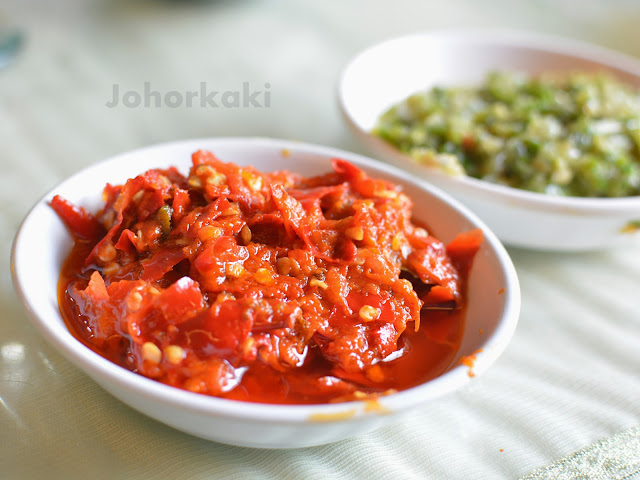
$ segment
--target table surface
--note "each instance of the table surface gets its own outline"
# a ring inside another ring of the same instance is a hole
[[[219,136],[265,136],[298,140],[362,152],[340,116],[335,97],[337,77],[345,62],[362,48],[381,39],[408,32],[451,27],[501,27],[553,33],[593,42],[640,57],[640,4],[632,1],[531,1],[485,0],[413,1],[223,1],[29,0],[0,4],[0,29],[16,26],[25,34],[25,46],[15,62],[0,72],[0,250],[0,462],[3,478],[129,478],[330,479],[516,478],[640,423],[640,245],[623,250],[576,254],[556,254],[510,249],[521,282],[523,301],[520,322],[512,343],[494,366],[462,391],[429,403],[392,426],[367,435],[324,446],[288,451],[256,450],[228,446],[198,439],[146,418],[110,396],[39,337],[16,298],[10,280],[9,258],[12,239],[25,213],[46,191],[78,169],[132,148],[177,139]],[[202,83],[216,91],[251,89],[271,93],[268,105],[233,108],[202,106],[108,106],[114,89],[143,93],[146,81],[150,90],[183,92],[199,90]]]

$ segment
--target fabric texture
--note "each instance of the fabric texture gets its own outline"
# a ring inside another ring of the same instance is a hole
[[[544,31],[590,40],[640,56],[638,2],[597,0],[557,2],[489,0],[481,4],[468,0],[437,2],[364,0],[319,2],[290,0],[233,2],[219,1],[27,0],[0,5],[0,21],[21,29],[26,41],[15,62],[0,71],[0,470],[1,479],[177,479],[370,480],[449,479],[586,478],[630,478],[640,459],[637,442],[640,412],[640,237],[634,248],[575,254],[548,253],[509,249],[521,282],[523,303],[519,325],[511,343],[495,365],[462,390],[426,404],[386,429],[326,446],[293,450],[256,450],[229,446],[194,438],[148,418],[117,401],[55,351],[30,323],[12,289],[9,262],[11,243],[22,217],[47,190],[78,170],[123,151],[169,140],[217,136],[269,136],[323,144],[364,153],[339,115],[335,97],[336,79],[347,60],[369,44],[407,32],[448,27],[508,27]],[[160,93],[197,91],[204,81],[209,91],[241,91],[246,81],[253,90],[270,91],[270,106],[231,107],[150,105],[108,107],[116,84],[122,96],[130,90],[144,96],[146,82]]]
[[[640,427],[633,427],[596,443],[575,453],[561,459],[549,466],[537,470],[521,478],[521,480],[532,480],[553,479],[557,480],[605,478],[616,480],[624,480],[640,477]]]

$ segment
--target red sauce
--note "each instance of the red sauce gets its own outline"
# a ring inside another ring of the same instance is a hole
[[[477,359],[477,355],[482,352],[482,349],[479,349],[469,355],[461,356],[458,360],[458,364],[468,367],[468,376],[471,378],[475,377],[474,366],[475,368],[475,363]]]
[[[108,185],[104,189],[105,206],[95,216],[57,196],[50,202],[76,239],[74,247],[61,272],[59,284],[60,311],[70,331],[88,347],[122,367],[173,386],[200,393],[245,401],[272,403],[321,403],[365,398],[415,386],[448,370],[456,354],[463,331],[466,275],[483,236],[479,230],[462,234],[447,246],[411,221],[412,202],[395,184],[371,178],[347,161],[333,159],[333,172],[309,179],[290,172],[260,173],[253,168],[224,163],[207,151],[193,154],[193,166],[186,177],[175,169],[151,170],[118,186]]]

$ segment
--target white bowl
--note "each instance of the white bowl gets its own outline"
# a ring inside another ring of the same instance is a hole
[[[640,87],[640,62],[618,53],[599,47],[555,37],[504,31],[443,31],[405,36],[380,43],[360,53],[346,67],[339,82],[339,101],[345,118],[372,154],[424,178],[448,192],[474,210],[505,243],[521,247],[546,250],[589,250],[639,242],[640,236],[628,222],[640,220],[640,197],[601,198],[558,197],[511,188],[464,176],[456,177],[448,176],[433,168],[417,165],[407,156],[381,139],[370,134],[380,114],[409,95],[436,85],[451,86],[471,86],[481,83],[487,73],[493,70],[512,70],[532,73],[606,70],[629,84]]]
[[[405,173],[389,166],[355,154],[318,146],[268,139],[227,138],[194,140],[159,145],[123,154],[83,170],[56,187],[38,202],[23,221],[14,242],[12,254],[12,271],[15,288],[33,322],[42,335],[69,360],[115,396],[139,411],[183,431],[205,438],[234,445],[271,448],[291,448],[323,444],[366,432],[394,421],[396,416],[461,387],[470,380],[468,367],[452,365],[448,372],[418,387],[380,398],[376,409],[366,402],[313,405],[269,405],[221,399],[193,393],[159,383],[119,367],[88,349],[69,333],[59,313],[56,288],[61,266],[72,245],[71,237],[48,204],[55,193],[91,210],[98,209],[102,189],[106,182],[118,183],[147,169],[175,165],[183,172],[189,171],[191,153],[199,149],[209,149],[225,161],[253,165],[263,171],[286,169],[308,175],[330,171],[330,158],[344,158],[374,175],[400,184],[415,202],[415,217],[427,221],[433,231],[444,241],[450,241],[458,232],[478,227],[484,229],[485,239],[471,269],[466,327],[458,357],[477,353],[473,371],[477,376],[492,364],[507,345],[516,327],[520,304],[519,284],[511,260],[499,241],[475,215],[435,188],[415,180]]]

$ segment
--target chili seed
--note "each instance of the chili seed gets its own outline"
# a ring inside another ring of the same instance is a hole
[[[227,209],[223,212],[222,211],[222,216],[226,216],[239,215],[241,212],[239,206],[235,203],[231,203]]]
[[[349,238],[356,241],[360,241],[363,240],[364,236],[364,232],[361,226],[355,226],[353,227],[347,228],[345,231],[345,235]]]
[[[312,272],[315,278],[319,280],[325,280],[326,276],[326,269],[322,268],[317,268]]]
[[[115,259],[117,252],[114,246],[109,242],[102,246],[97,254],[98,259],[103,263],[108,263]]]
[[[292,267],[292,263],[289,257],[282,257],[277,260],[276,264],[276,268],[277,272],[281,275],[288,275],[291,271]]]
[[[202,164],[197,166],[195,170],[195,174],[199,176],[208,176],[212,174],[217,172],[213,166],[206,164]]]
[[[271,273],[268,269],[264,268],[259,268],[256,272],[254,277],[258,283],[264,284],[268,284],[274,281]]]
[[[246,183],[252,191],[256,192],[260,190],[263,185],[262,178],[247,171],[243,170],[241,174]]]
[[[143,360],[156,364],[160,363],[162,356],[160,349],[154,343],[150,342],[145,342],[142,346],[141,352]]]
[[[251,241],[252,237],[252,233],[250,229],[247,225],[244,225],[241,230],[240,233],[240,238],[243,244],[244,245],[248,245]]]
[[[298,261],[294,259],[290,259],[291,261],[291,273],[295,275],[297,275],[299,272],[300,274],[300,265]]]
[[[126,303],[127,307],[131,312],[135,312],[139,310],[141,306],[143,299],[142,295],[137,291],[133,291],[127,296]]]
[[[114,225],[116,220],[116,212],[113,210],[109,210],[104,216],[102,222],[103,220],[103,223],[107,229],[111,229]]]
[[[242,345],[242,350],[245,357],[250,355],[253,354],[253,350],[255,345],[255,339],[252,337],[247,337],[244,341]]]
[[[391,244],[392,250],[397,251],[401,250],[403,242],[402,234],[398,233],[393,238]]]
[[[358,400],[362,400],[368,398],[370,395],[360,390],[355,390],[357,391],[353,392],[353,397]]]
[[[199,178],[195,176],[191,176],[188,180],[188,185],[193,188],[200,188],[202,187],[202,183],[200,179]]]
[[[214,173],[206,178],[206,182],[207,186],[213,186],[213,187],[221,185],[227,182],[227,176],[221,173],[215,172]]]
[[[241,276],[243,274],[245,270],[243,266],[238,263],[227,263],[225,267],[225,272],[227,276],[233,278],[237,278]]]
[[[313,287],[315,286],[320,288],[323,289],[327,289],[328,287],[328,285],[323,281],[316,278],[311,278],[309,282],[309,285]]]
[[[132,200],[135,204],[139,203],[142,198],[142,197],[145,192],[144,190],[139,190],[133,195]]]
[[[163,205],[156,213],[156,218],[159,223],[161,230],[162,234],[165,236],[169,234],[171,229],[171,221],[172,211],[171,207],[167,205]]]
[[[419,227],[414,230],[414,233],[416,236],[423,237],[423,238],[428,236],[428,232],[423,228]]]
[[[233,294],[226,292],[224,292],[217,295],[216,300],[218,302],[223,302],[231,300],[235,300],[235,296]]]
[[[105,266],[102,270],[103,275],[111,276],[115,275],[120,272],[121,267],[119,263],[115,262],[111,262]]]
[[[381,313],[381,309],[369,305],[365,305],[360,308],[359,313],[360,318],[364,321],[368,322],[376,320],[380,317]]]
[[[398,197],[398,192],[397,192],[393,190],[382,189],[374,192],[374,196],[384,198],[394,199]]]
[[[176,365],[180,363],[186,356],[186,352],[182,347],[175,345],[171,345],[164,348],[164,353],[165,357],[170,364]]]
[[[224,233],[222,228],[210,225],[208,225],[199,229],[197,235],[199,240],[204,241],[218,238]]]

